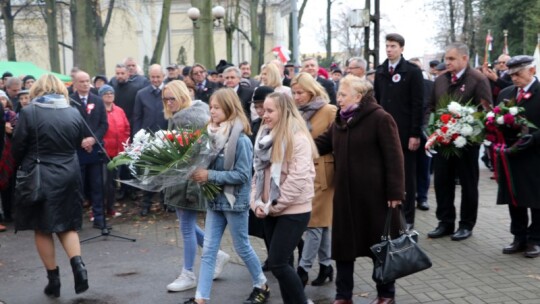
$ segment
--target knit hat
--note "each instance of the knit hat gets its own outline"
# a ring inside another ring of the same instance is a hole
[[[114,94],[115,92],[113,87],[109,85],[106,84],[100,87],[98,92],[100,96],[102,96],[107,93],[112,92]]]

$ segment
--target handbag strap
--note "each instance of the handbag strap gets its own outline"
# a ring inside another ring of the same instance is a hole
[[[36,163],[40,163],[39,152],[39,140],[37,128],[38,128],[37,123],[36,116],[35,111],[36,113],[36,107],[34,103],[33,106],[32,113],[35,130],[36,142]]]
[[[391,222],[393,214],[393,209],[395,208],[388,207],[383,234],[381,237],[382,240],[389,240],[391,239],[390,234],[390,230]],[[404,214],[403,210],[400,204],[397,207],[399,210],[400,232],[399,230],[400,235],[406,232],[406,228]]]

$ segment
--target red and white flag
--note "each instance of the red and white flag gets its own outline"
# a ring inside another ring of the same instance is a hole
[[[272,50],[275,56],[277,56],[284,64],[288,62],[290,59],[289,53],[290,51],[286,49],[282,46],[277,46],[272,49]]]

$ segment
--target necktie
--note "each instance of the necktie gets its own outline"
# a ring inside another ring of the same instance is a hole
[[[155,88],[152,92],[154,96],[159,96],[161,94],[161,90],[159,88]]]
[[[197,90],[200,91],[204,88],[204,87],[203,83],[199,83],[197,86]]]
[[[394,68],[395,67],[391,66],[390,65],[389,70],[390,75],[393,75],[394,73]]]
[[[456,83],[458,79],[457,75],[456,74],[452,74],[451,79],[451,81],[452,83]]]
[[[523,98],[525,94],[525,91],[522,89],[520,89],[516,100],[517,100],[517,103],[519,103]]]
[[[86,97],[82,97],[80,98],[83,105],[86,106],[87,104],[87,102]]]

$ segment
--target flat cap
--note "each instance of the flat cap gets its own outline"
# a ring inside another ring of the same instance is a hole
[[[260,102],[264,101],[267,95],[274,92],[274,89],[270,87],[266,86],[260,86],[255,89],[251,102],[251,103]]]
[[[29,90],[20,90],[17,94],[18,97],[25,94],[29,94]]]
[[[506,63],[506,64],[508,68],[508,72],[509,74],[513,74],[519,71],[527,66],[532,64],[534,61],[534,57],[526,55],[518,55],[513,57]]]
[[[438,60],[433,60],[429,62],[429,66],[433,68],[440,64],[440,61]]]
[[[166,68],[167,69],[177,69],[178,67],[178,65],[174,63],[169,64]]]
[[[442,63],[439,63],[435,68],[435,70],[439,71],[443,71],[446,70],[446,65],[443,61]]]

